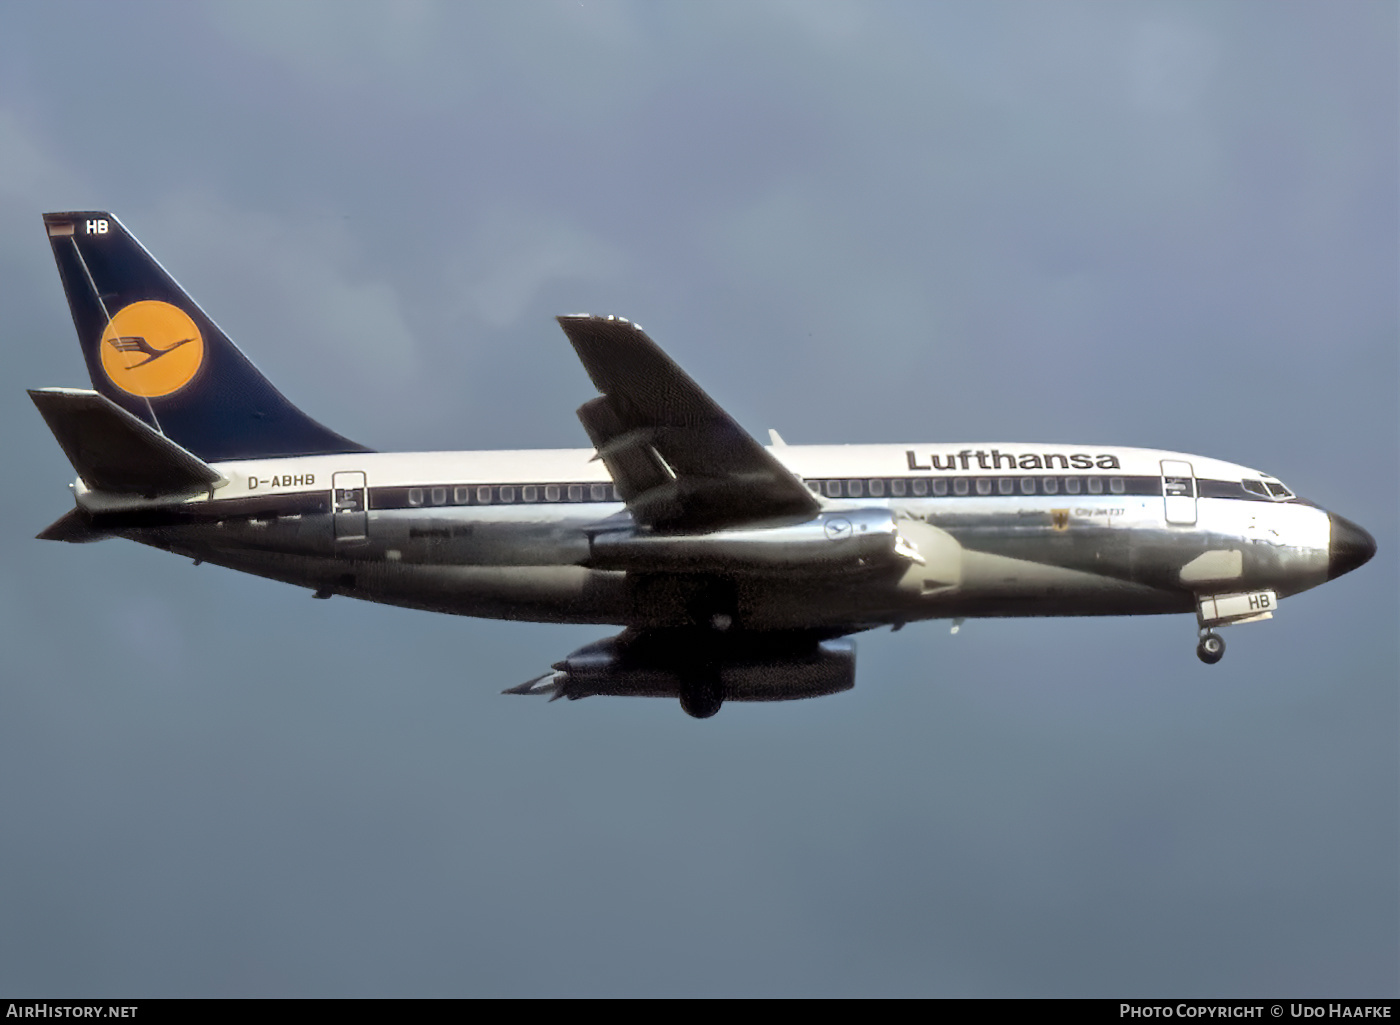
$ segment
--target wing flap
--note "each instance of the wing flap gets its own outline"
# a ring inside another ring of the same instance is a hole
[[[815,515],[821,506],[804,484],[757,442],[638,327],[621,318],[576,315],[557,318],[601,396],[581,406],[578,416],[633,515],[644,524],[669,531],[705,530],[768,519]]]

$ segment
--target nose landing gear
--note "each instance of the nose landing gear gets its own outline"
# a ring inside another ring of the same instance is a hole
[[[1205,664],[1212,665],[1219,662],[1223,657],[1225,650],[1225,640],[1209,628],[1203,628],[1200,632],[1196,655]]]
[[[1249,592],[1235,592],[1197,596],[1197,617],[1199,632],[1197,655],[1206,664],[1216,664],[1224,657],[1225,641],[1213,632],[1215,626],[1238,625],[1271,619],[1278,606],[1278,595],[1275,590],[1267,589]]]

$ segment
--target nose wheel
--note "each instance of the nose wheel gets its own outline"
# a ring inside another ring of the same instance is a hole
[[[1225,650],[1225,643],[1223,638],[1209,629],[1205,629],[1201,631],[1197,649],[1198,658],[1205,664],[1212,665],[1219,662],[1223,657]]]

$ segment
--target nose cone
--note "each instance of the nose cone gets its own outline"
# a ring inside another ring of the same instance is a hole
[[[1343,517],[1329,513],[1331,529],[1329,549],[1329,561],[1328,580],[1333,579],[1360,566],[1372,558],[1376,550],[1374,538],[1364,529]]]

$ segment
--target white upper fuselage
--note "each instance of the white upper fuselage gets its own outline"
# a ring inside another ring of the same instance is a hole
[[[1197,478],[1236,481],[1244,479],[1275,479],[1256,470],[1217,459],[1162,450],[1095,445],[988,443],[950,445],[924,443],[871,445],[768,445],[767,450],[797,476],[809,481],[877,478],[942,479],[1038,476],[1062,477],[1161,476],[1163,460],[1191,463]],[[366,472],[371,487],[545,483],[550,481],[610,484],[612,479],[592,448],[415,452],[375,452],[230,461],[213,464],[229,481],[213,495],[219,500],[329,488],[332,473],[347,471]],[[78,480],[79,501],[95,511],[152,504],[144,500],[90,491]],[[185,501],[204,501],[209,496],[192,496]]]

